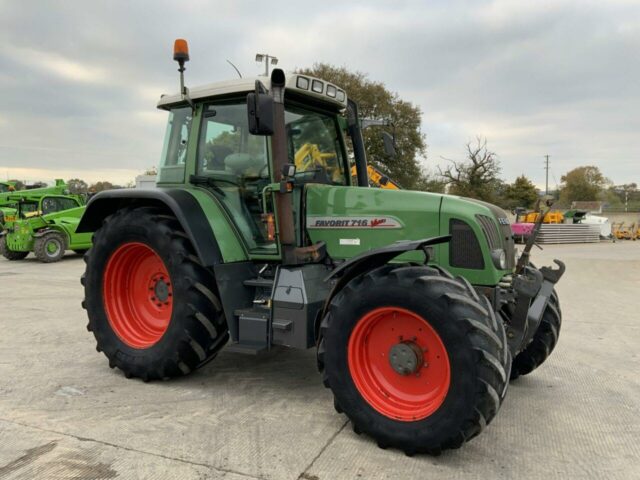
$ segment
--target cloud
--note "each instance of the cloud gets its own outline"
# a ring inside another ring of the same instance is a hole
[[[83,83],[100,84],[108,81],[108,76],[105,70],[102,68],[70,60],[54,52],[41,51],[29,48],[14,47],[6,51],[7,56],[16,62],[21,63],[28,67],[42,70],[66,80]]]
[[[507,180],[526,172],[538,185],[543,181],[542,156],[550,153],[552,169],[558,178],[569,169],[582,164],[596,164],[617,183],[639,180],[637,134],[640,129],[640,64],[637,60],[637,47],[640,43],[640,5],[633,1],[560,0],[552,2],[525,2],[514,0],[424,2],[420,0],[352,2],[331,1],[311,6],[276,0],[259,10],[249,1],[187,2],[128,2],[116,1],[72,1],[52,4],[36,2],[5,2],[0,5],[0,41],[13,47],[0,50],[0,90],[0,173],[10,166],[50,172],[58,168],[68,171],[97,172],[143,170],[156,163],[160,153],[166,113],[154,110],[160,94],[177,92],[178,76],[170,54],[173,38],[186,37],[190,43],[192,60],[187,65],[186,79],[189,87],[231,78],[237,75],[225,60],[230,59],[245,76],[260,73],[263,67],[252,60],[258,51],[274,54],[286,70],[322,61],[362,71],[421,108],[429,149],[425,164],[433,170],[444,158],[462,158],[466,141],[485,134],[490,148],[498,153]]]

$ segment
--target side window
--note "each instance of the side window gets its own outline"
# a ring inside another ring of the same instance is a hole
[[[246,102],[210,104],[205,106],[200,131],[197,160],[197,175],[208,177],[208,183],[215,185],[215,190],[221,202],[229,212],[238,229],[244,238],[250,251],[271,254],[277,251],[272,232],[273,224],[269,201],[265,204],[263,192],[270,182],[270,177],[266,137],[251,135],[248,131],[248,124]]]
[[[42,201],[42,213],[44,214],[53,213],[69,209],[78,207],[77,203],[74,199],[67,198],[45,197]]]
[[[56,200],[58,199],[46,197],[42,199],[41,207],[42,211],[42,214],[46,214],[55,212],[57,207],[57,203]]]
[[[193,118],[191,107],[183,107],[171,110],[169,117],[164,141],[159,174],[159,181],[172,182],[182,182],[184,178],[188,139]]]
[[[77,202],[73,199],[69,198],[61,198],[60,200],[59,198],[60,204],[60,210],[65,210],[75,208],[79,206]]]
[[[346,185],[345,165],[340,131],[337,127],[335,117],[321,113],[290,106],[287,109],[285,117],[289,144],[289,158],[296,166],[296,175],[304,179],[308,177],[309,181],[339,185]]]
[[[238,182],[248,178],[265,178],[269,176],[265,137],[250,135],[248,131],[246,112],[246,104],[234,104],[206,105],[204,112],[204,117],[198,153],[198,173],[206,175],[233,175]]]

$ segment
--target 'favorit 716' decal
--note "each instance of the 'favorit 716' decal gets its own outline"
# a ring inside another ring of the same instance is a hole
[[[397,218],[388,216],[365,216],[351,217],[317,217],[311,216],[307,218],[307,228],[324,228],[328,229],[333,228],[346,229],[344,228],[357,229],[367,229],[371,228],[386,229],[393,229],[402,228],[403,226]]]

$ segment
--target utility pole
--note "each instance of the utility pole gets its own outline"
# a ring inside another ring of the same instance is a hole
[[[628,195],[629,191],[628,188],[625,188],[624,192],[625,194],[625,213],[628,212]]]
[[[545,195],[548,195],[549,193],[548,181],[549,179],[549,159],[550,155],[545,155],[546,160],[545,163],[546,176],[545,191]]]

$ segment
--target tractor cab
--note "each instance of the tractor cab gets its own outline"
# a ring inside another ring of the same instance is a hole
[[[67,196],[48,195],[41,198],[22,198],[17,204],[17,212],[18,218],[23,219],[41,215],[45,215],[82,206],[82,204],[78,199]]]
[[[180,96],[162,97],[158,107],[170,111],[159,172],[158,186],[186,183],[208,191],[215,196],[235,225],[250,254],[278,256],[279,252],[275,237],[275,218],[274,191],[278,189],[281,173],[274,167],[272,137],[251,134],[247,112],[247,95],[258,83],[266,88],[270,88],[270,78],[258,77],[214,84],[189,92],[190,105]],[[290,180],[297,185],[314,184],[345,186],[351,185],[351,176],[343,133],[345,122],[342,112],[348,104],[343,90],[329,83],[303,75],[292,75],[287,82],[287,99],[284,110],[286,162],[294,167]],[[295,195],[300,201],[301,189],[296,189]]]

